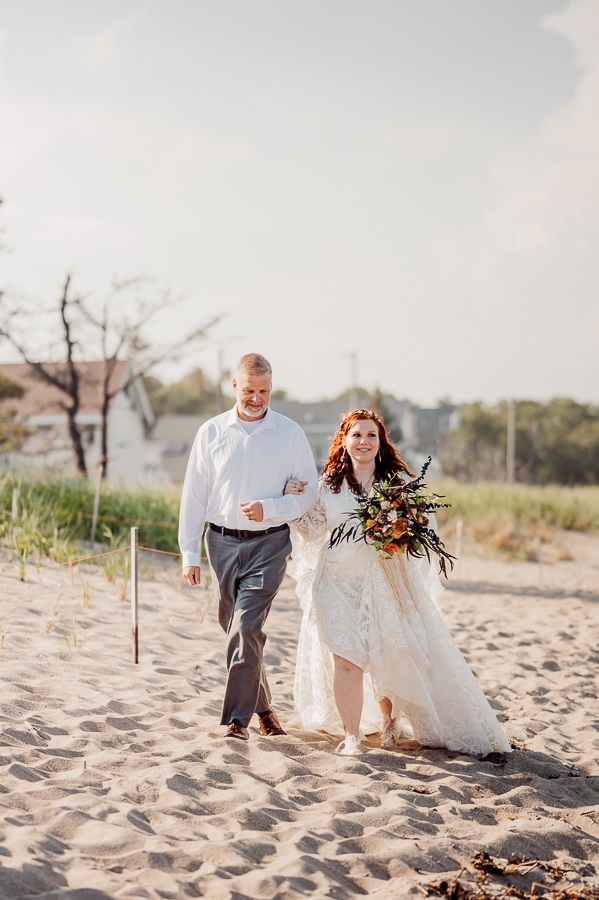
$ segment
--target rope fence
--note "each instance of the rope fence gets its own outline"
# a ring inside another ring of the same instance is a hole
[[[162,550],[145,546],[139,544],[137,526],[131,526],[131,540],[129,544],[114,549],[67,560],[63,562],[43,563],[35,563],[35,569],[58,570],[68,566],[71,576],[71,583],[73,583],[73,569],[79,564],[121,553],[130,552],[131,615],[132,660],[134,664],[138,664],[139,660],[139,601],[139,551],[164,555],[181,559],[181,553]],[[207,561],[207,557],[201,556],[202,561]]]
[[[139,624],[138,620],[139,560],[139,551],[181,558],[181,554],[177,552],[158,549],[145,546],[139,544],[139,525],[177,528],[177,523],[169,522],[156,522],[139,520],[137,524],[131,526],[131,537],[128,545],[60,562],[36,564],[36,569],[61,569],[68,565],[73,584],[73,570],[76,565],[114,555],[119,553],[130,552],[131,614],[132,661],[135,665],[139,663]],[[92,515],[78,510],[76,514],[83,517],[92,517],[96,520],[112,521],[126,524],[132,521],[124,518],[112,516],[99,516],[96,509]],[[456,524],[456,535],[457,557],[461,555],[463,533],[463,525],[462,518],[458,517]],[[19,491],[15,488],[13,492],[11,510],[11,518],[14,525],[18,520],[18,511]],[[201,560],[206,561],[206,557],[202,555]],[[540,562],[540,542],[539,544],[539,564]],[[24,574],[20,576],[24,581]],[[126,575],[124,575],[126,589]]]

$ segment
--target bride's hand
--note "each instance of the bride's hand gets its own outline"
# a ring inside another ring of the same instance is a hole
[[[290,479],[286,484],[284,490],[284,495],[292,493],[296,494],[300,494],[304,493],[305,486],[309,483],[306,481],[299,481],[294,479]]]

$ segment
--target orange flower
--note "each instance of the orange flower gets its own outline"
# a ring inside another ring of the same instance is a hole
[[[393,553],[399,552],[400,549],[399,546],[393,543],[388,543],[386,542],[383,544],[383,548],[386,552]]]
[[[376,520],[372,519],[368,519],[366,523],[366,527],[369,528],[370,528],[376,524]]]
[[[392,527],[392,533],[394,537],[399,537],[407,531],[408,525],[406,518],[398,518]]]

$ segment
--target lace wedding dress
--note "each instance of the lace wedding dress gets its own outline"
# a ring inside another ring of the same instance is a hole
[[[333,695],[333,652],[365,670],[365,698],[361,729],[365,734],[381,731],[382,717],[377,699],[390,698],[401,733],[428,746],[440,746],[482,757],[493,751],[509,752],[509,743],[480,687],[445,625],[436,599],[443,590],[433,562],[397,555],[391,564],[397,577],[391,582],[375,549],[362,541],[344,541],[332,549],[327,545],[330,533],[356,505],[356,499],[345,483],[337,495],[321,482],[318,505],[292,525],[293,555],[287,571],[295,580],[303,615],[298,645],[294,698],[304,728],[344,733]]]

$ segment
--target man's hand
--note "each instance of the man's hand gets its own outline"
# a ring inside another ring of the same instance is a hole
[[[183,577],[188,583],[191,586],[200,585],[200,566],[187,566],[189,567],[184,567],[182,571]]]
[[[263,509],[261,501],[251,501],[240,504],[241,509],[245,516],[250,520],[258,522],[263,521]]]
[[[296,494],[300,494],[304,493],[305,488],[309,482],[305,481],[300,481],[293,479],[287,482],[284,489],[284,496],[291,493]]]

